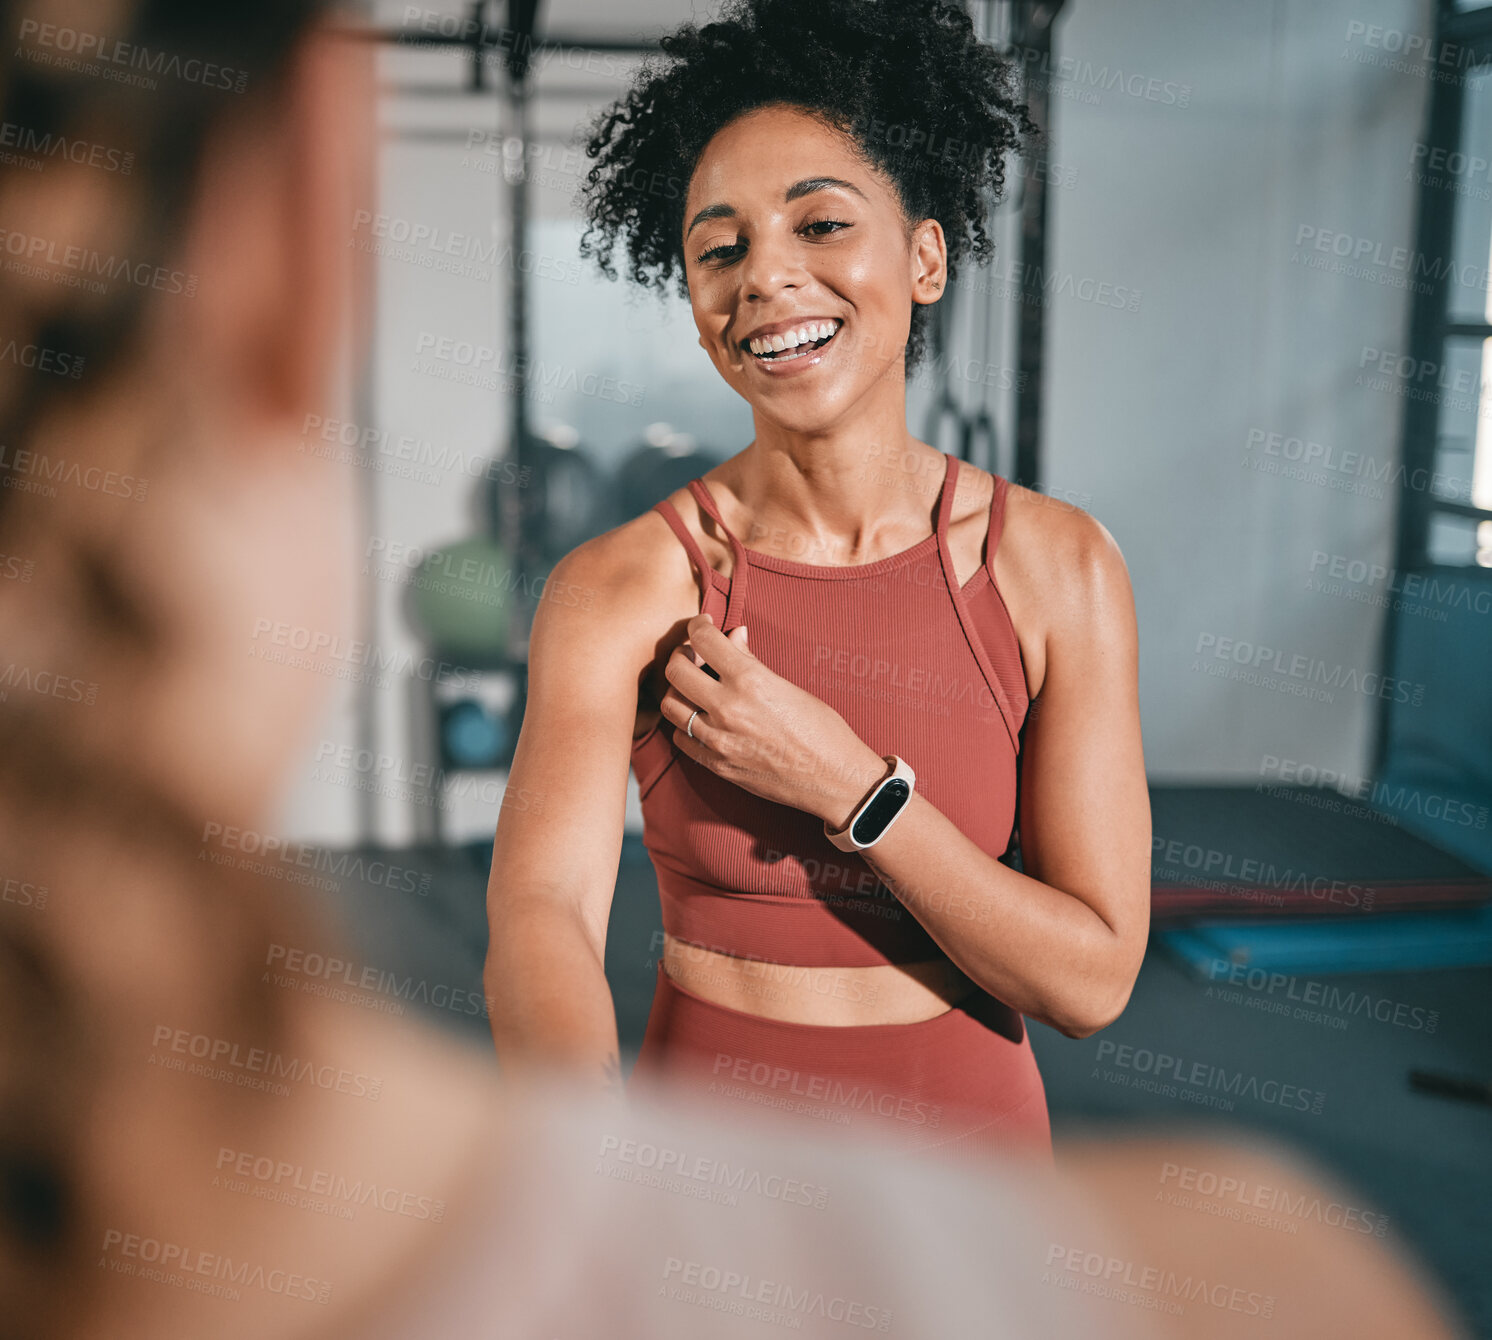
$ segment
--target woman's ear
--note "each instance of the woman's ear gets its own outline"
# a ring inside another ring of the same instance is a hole
[[[913,301],[928,305],[939,300],[947,283],[947,258],[946,239],[940,224],[936,219],[929,218],[920,222],[912,232],[911,258],[913,286]]]

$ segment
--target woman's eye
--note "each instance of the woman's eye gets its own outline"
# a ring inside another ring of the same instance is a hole
[[[741,249],[740,244],[723,244],[709,249],[699,254],[696,258],[696,264],[704,264],[715,260],[726,259],[733,253]]]
[[[726,262],[738,258],[746,249],[743,243],[738,242],[733,244],[721,244],[703,251],[696,256],[696,264],[704,265],[714,262]],[[827,236],[850,226],[849,222],[833,219],[823,219],[810,222],[801,226],[799,232],[817,237]]]

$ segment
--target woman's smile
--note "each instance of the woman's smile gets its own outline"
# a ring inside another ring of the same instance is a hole
[[[777,377],[794,374],[823,364],[826,349],[834,342],[844,323],[838,317],[786,323],[780,322],[741,342],[748,356],[747,362],[759,368],[765,375]]]

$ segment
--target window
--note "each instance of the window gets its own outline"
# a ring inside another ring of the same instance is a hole
[[[1474,6],[1466,0],[1440,0],[1436,32],[1423,57],[1432,85],[1429,130],[1412,152],[1420,196],[1417,241],[1408,266],[1415,293],[1414,333],[1408,359],[1404,432],[1405,494],[1400,536],[1399,570],[1492,568],[1492,62],[1492,2]]]
[[[1411,58],[1407,34],[1392,34],[1404,71],[1428,79],[1428,121],[1411,149],[1410,178],[1419,195],[1415,238],[1402,271],[1410,285],[1412,317],[1407,348],[1395,358],[1403,404],[1399,516],[1392,600],[1385,619],[1383,665],[1395,683],[1422,686],[1420,705],[1382,696],[1372,772],[1382,781],[1464,801],[1481,813],[1492,795],[1492,696],[1487,691],[1487,666],[1492,663],[1492,281],[1492,3],[1473,6],[1462,0],[1438,0],[1433,34],[1422,35]],[[1492,871],[1492,847],[1486,833],[1399,813],[1394,821],[1485,871]]]

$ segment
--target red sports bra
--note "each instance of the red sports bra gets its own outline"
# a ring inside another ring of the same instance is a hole
[[[723,631],[748,623],[751,651],[767,666],[834,707],[874,750],[904,757],[916,772],[916,788],[986,853],[1000,858],[1010,846],[1015,813],[1019,735],[1029,702],[1018,640],[992,571],[1009,483],[996,475],[983,565],[960,589],[946,538],[960,461],[944,452],[946,463],[933,534],[907,550],[870,564],[820,567],[748,549],[728,529],[701,478],[687,486],[733,548],[734,568],[729,579],[709,566],[699,545],[667,499],[655,505],[691,556],[707,611]],[[663,718],[631,746],[644,820],[643,840],[657,873],[664,930],[684,941],[735,956],[797,966],[873,966],[941,957],[942,950],[858,854],[841,852],[824,836],[822,820],[809,812],[758,797],[693,760],[673,745],[673,724]],[[974,908],[966,894],[949,890],[949,906]]]

